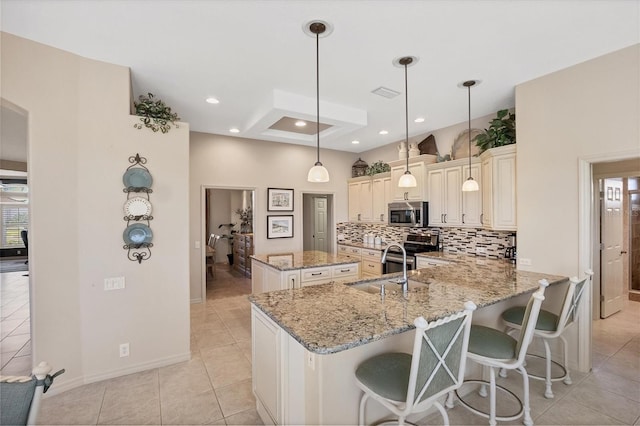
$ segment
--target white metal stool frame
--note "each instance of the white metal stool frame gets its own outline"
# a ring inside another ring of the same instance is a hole
[[[413,320],[416,327],[407,392],[406,401],[396,401],[382,397],[356,378],[356,383],[364,392],[360,402],[359,413],[359,425],[365,425],[365,410],[367,399],[371,397],[398,416],[397,425],[404,425],[406,417],[414,413],[424,411],[432,406],[436,407],[443,417],[443,425],[450,425],[447,412],[437,399],[462,385],[464,377],[466,356],[469,338],[472,314],[477,306],[472,302],[468,301],[464,305],[465,310],[441,319],[428,323],[422,316]],[[445,350],[441,354],[436,348],[427,334],[427,331],[460,318],[463,318]],[[429,347],[438,359],[438,363],[430,373],[421,389],[417,387],[418,377],[420,370],[421,353],[425,345]],[[444,370],[453,383],[452,385],[439,390],[424,400],[421,400],[436,375],[440,370]],[[458,339],[463,332],[458,371],[450,371],[445,359]]]
[[[523,423],[527,426],[533,426],[533,421],[530,414],[529,387],[528,375],[524,367],[525,358],[528,346],[532,339],[535,326],[544,296],[544,291],[549,284],[547,280],[543,279],[539,281],[539,288],[532,295],[529,300],[525,317],[525,327],[520,330],[520,334],[516,348],[515,358],[509,359],[503,359],[491,358],[467,351],[467,358],[489,369],[489,382],[482,380],[467,380],[463,383],[474,383],[481,384],[480,395],[486,396],[485,386],[489,384],[490,410],[489,414],[481,411],[470,405],[462,399],[456,389],[455,393],[462,406],[480,416],[488,418],[490,426],[497,425],[497,420],[504,421],[511,421],[523,416]],[[495,369],[514,369],[520,372],[523,378],[523,396],[524,402],[520,401],[514,393],[496,384]],[[496,393],[497,389],[503,390],[516,398],[520,403],[521,408],[516,414],[509,416],[496,416]],[[453,408],[453,394],[450,393],[446,403],[447,408]]]
[[[540,337],[544,343],[545,353],[545,376],[528,373],[529,378],[540,380],[544,380],[546,385],[544,394],[545,398],[551,399],[555,397],[552,390],[552,382],[561,380],[567,385],[573,384],[568,369],[568,344],[562,333],[574,325],[578,316],[580,302],[584,293],[589,290],[593,275],[592,269],[585,272],[586,277],[580,280],[576,277],[572,277],[569,284],[555,330],[551,331],[534,329],[534,337]],[[552,359],[548,340],[558,338],[562,342],[563,364],[557,362]],[[520,324],[509,322],[503,318],[505,325],[505,332],[511,333],[521,328]],[[551,377],[551,364],[557,365],[562,371],[562,375],[555,377]],[[500,370],[500,377],[506,377],[506,371]],[[536,354],[527,354],[527,356],[532,356],[538,358],[544,358]]]

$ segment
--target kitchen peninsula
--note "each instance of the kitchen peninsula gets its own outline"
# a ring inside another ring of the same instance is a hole
[[[537,288],[539,279],[547,279],[552,286],[566,281],[566,277],[517,270],[511,263],[500,260],[460,257],[450,263],[433,268],[409,271],[409,293],[404,297],[396,284],[387,281],[399,274],[386,275],[381,279],[361,281],[354,284],[333,283],[251,295],[252,305],[253,390],[256,397],[257,409],[265,424],[356,424],[360,394],[353,377],[357,365],[369,357],[388,351],[410,352],[413,336],[410,332],[414,318],[422,316],[431,321],[461,310],[465,301],[471,300],[479,307],[474,316],[474,322],[497,326],[500,312],[513,304],[522,303]],[[387,415],[376,403],[367,406],[367,419],[372,421]],[[384,296],[362,290],[384,281],[387,292]]]

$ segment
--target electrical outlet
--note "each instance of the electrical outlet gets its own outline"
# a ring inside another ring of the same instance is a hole
[[[520,264],[524,266],[531,266],[532,264],[531,259],[525,258],[520,258],[519,261]]]
[[[476,254],[479,255],[486,255],[486,247],[482,247],[478,246],[477,248],[476,246]]]
[[[200,241],[195,241],[194,244],[194,248],[196,249],[200,249],[201,246],[200,243],[201,245]]]
[[[125,287],[125,277],[112,277],[110,278],[105,278],[104,281],[104,290],[107,291],[120,289],[124,289]]]
[[[121,343],[119,347],[119,351],[120,357],[128,357],[130,353],[130,348],[129,343]]]

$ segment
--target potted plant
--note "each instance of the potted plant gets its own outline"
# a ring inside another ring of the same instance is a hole
[[[167,133],[170,129],[170,123],[177,127],[179,126],[174,122],[180,120],[177,114],[172,112],[170,107],[169,107],[161,100],[155,99],[153,93],[149,93],[146,95],[140,95],[138,102],[134,101],[135,112],[137,116],[141,116],[140,120],[142,123],[135,124],[134,127],[140,129],[144,126],[151,129],[154,132],[160,131],[163,133]]]
[[[376,174],[381,173],[390,172],[391,168],[389,164],[385,163],[380,160],[367,167],[366,172],[367,176],[372,176]]]
[[[226,224],[219,224],[218,229],[223,228],[227,230],[227,233],[221,235],[221,239],[226,239],[228,242],[228,251],[227,258],[228,256],[229,265],[233,265],[234,261],[233,250],[233,241],[234,235],[237,231],[234,229],[235,223],[230,223]]]
[[[480,149],[481,153],[488,149],[516,143],[516,118],[515,113],[511,113],[506,109],[498,110],[496,118],[491,121],[488,129],[484,129],[484,132],[479,135],[475,138],[476,144]]]

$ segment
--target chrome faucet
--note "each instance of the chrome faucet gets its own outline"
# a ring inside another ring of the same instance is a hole
[[[396,243],[392,243],[386,247],[382,255],[381,263],[385,264],[388,250],[393,246],[395,246],[401,249],[403,256],[403,275],[402,279],[398,279],[396,282],[402,285],[403,294],[407,294],[408,290],[407,267],[407,260],[406,251],[402,245]]]

